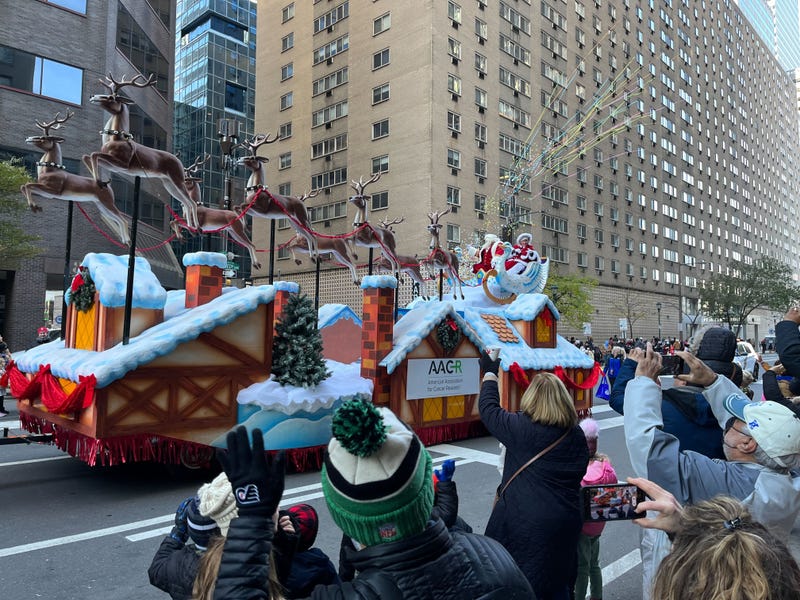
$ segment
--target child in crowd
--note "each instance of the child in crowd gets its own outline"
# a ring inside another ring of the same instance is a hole
[[[586,523],[583,524],[578,547],[578,572],[575,589],[575,600],[584,600],[588,586],[591,600],[600,600],[602,596],[603,583],[601,569],[599,565],[599,544],[600,536],[605,526],[603,522]],[[599,428],[596,421],[591,418],[582,420],[579,424],[585,435],[589,451],[590,457],[586,473],[581,482],[582,486],[617,483],[617,475],[608,457],[597,452],[599,432]]]
[[[288,576],[284,584],[286,599],[309,597],[314,587],[320,584],[324,585],[339,584],[340,580],[335,567],[327,555],[320,549],[313,546],[317,536],[319,524],[317,512],[310,504],[299,504],[291,507],[286,511],[281,510],[280,514],[290,516],[298,534],[299,538]]]

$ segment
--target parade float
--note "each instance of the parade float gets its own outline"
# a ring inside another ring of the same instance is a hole
[[[210,460],[215,449],[224,447],[227,432],[238,425],[262,429],[267,450],[285,450],[295,471],[318,468],[330,434],[330,414],[344,401],[360,395],[389,408],[412,426],[426,445],[483,434],[477,406],[481,353],[497,347],[501,361],[500,384],[502,404],[515,411],[530,380],[537,372],[551,371],[563,380],[579,411],[589,411],[600,370],[594,361],[558,334],[559,311],[543,292],[550,263],[526,245],[490,240],[481,251],[474,277],[462,283],[458,264],[465,256],[439,246],[440,217],[450,209],[429,213],[430,253],[419,261],[398,254],[393,226],[403,220],[373,226],[368,220],[366,187],[380,176],[353,183],[354,227],[334,259],[350,268],[363,293],[363,314],[359,317],[347,306],[329,304],[310,314],[302,299],[315,293],[287,280],[240,288],[224,287],[225,254],[202,252],[184,255],[187,288],[168,292],[161,286],[145,258],[135,255],[135,219],[107,218],[120,240],[130,246],[129,255],[88,254],[69,286],[65,337],[16,354],[4,377],[17,401],[22,427],[33,435],[46,435],[61,449],[93,466],[145,460],[194,465]],[[255,252],[241,221],[246,214],[269,219],[288,218],[312,259],[334,252],[333,236],[320,236],[311,229],[301,200],[270,193],[266,186],[263,159],[256,150],[271,140],[262,134],[242,145],[250,154],[238,160],[252,171],[243,203],[234,211],[211,210],[200,205],[190,167],[176,180],[174,158],[143,147],[136,151],[151,160],[149,170],[133,170],[132,175],[157,177],[183,205],[183,216],[174,216],[181,228],[196,232],[234,228],[242,246]],[[123,171],[131,165],[119,140],[128,140],[127,101],[119,92],[126,86],[145,87],[153,83],[142,78],[117,81],[108,75],[109,94],[92,98],[113,115],[103,131],[103,149],[84,158],[92,174],[61,188],[80,190],[57,195],[48,166],[41,166],[37,185],[51,185],[48,193],[35,186],[24,191],[32,208],[36,198],[99,202],[111,185],[100,178],[104,169]],[[431,296],[424,292],[407,307],[395,306],[400,271],[420,282],[438,281],[439,293]],[[358,280],[353,267],[358,246],[380,251],[384,274],[370,274]],[[48,131],[66,121],[57,117],[33,144],[57,146],[60,141]],[[322,362],[298,374],[319,353]],[[447,280],[453,299],[442,293]]]

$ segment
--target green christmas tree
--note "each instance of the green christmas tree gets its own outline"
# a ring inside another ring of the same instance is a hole
[[[276,335],[273,346],[272,373],[276,381],[282,385],[290,385],[307,388],[315,386],[326,379],[330,374],[322,354],[322,338],[318,328],[318,317],[311,301],[305,295],[291,294],[289,299],[276,325]]]

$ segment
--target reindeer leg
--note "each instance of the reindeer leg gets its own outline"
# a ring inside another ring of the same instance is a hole
[[[27,201],[28,206],[34,213],[43,211],[39,205],[34,202],[33,198],[35,191],[40,188],[41,184],[33,183],[23,184],[20,188],[20,192],[24,195]]]
[[[176,185],[174,181],[168,177],[166,176],[160,178],[165,189],[180,202],[184,210],[185,218],[189,227],[196,230],[199,226],[196,203],[191,199],[182,180],[180,186]]]

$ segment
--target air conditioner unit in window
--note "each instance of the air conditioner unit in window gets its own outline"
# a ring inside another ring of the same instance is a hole
[[[486,180],[482,177],[478,177],[478,182],[479,184],[483,184],[485,181]]]
[[[332,159],[330,154],[325,156],[325,160],[326,162],[330,162],[331,160]]]
[[[325,188],[324,193],[326,195],[330,195],[331,193],[331,192],[330,188]]]
[[[484,149],[485,147],[485,143],[483,141],[479,141],[478,144],[478,148],[480,149]]]
[[[328,129],[332,128],[332,124],[333,123],[329,122],[325,124],[325,128]]]
[[[457,65],[459,64],[459,60],[457,57],[453,57],[452,56],[451,61],[453,65]]]
[[[325,220],[324,222],[324,226],[325,228],[329,228],[331,224],[330,220]]]
[[[478,212],[477,217],[480,220],[484,220],[485,216],[486,215],[482,212]]]
[[[485,112],[485,108],[483,106],[479,106],[478,108],[478,112],[482,114]]]
[[[458,132],[454,130],[452,130],[451,133],[451,137],[457,139],[458,137]]]
[[[484,79],[485,77],[485,76],[484,72],[480,71],[478,73],[479,79]]]
[[[327,29],[328,34],[329,33],[333,33],[334,31],[334,25],[330,25]]]
[[[329,97],[333,96],[332,95],[332,90],[327,90],[326,92],[326,96]]]
[[[455,176],[457,176],[459,173],[458,169],[454,168],[451,168],[451,174]]]
[[[459,98],[458,94],[454,93],[451,94],[451,99],[456,102],[457,102]]]
[[[454,214],[458,213],[458,210],[459,206],[457,205],[451,205],[452,207],[451,213]]]
[[[331,65],[333,64],[333,60],[332,57],[329,57],[326,62],[327,65]]]
[[[459,24],[455,21],[451,21],[452,28],[457,30],[459,28]]]

